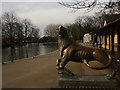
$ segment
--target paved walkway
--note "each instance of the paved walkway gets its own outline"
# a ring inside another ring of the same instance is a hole
[[[58,76],[57,71],[55,67],[56,61],[59,56],[59,50],[55,51],[45,55],[41,55],[34,58],[35,59],[31,58],[20,60],[12,63],[8,63],[3,65],[2,64],[3,76],[2,80],[3,88],[50,88],[54,86],[57,82]],[[110,71],[108,70],[94,70],[87,67],[83,64],[73,62],[69,62],[66,67],[70,69],[73,73],[80,74],[103,74],[110,73]],[[100,65],[99,62],[98,65]]]
[[[54,51],[54,52],[44,55],[41,55],[34,58],[35,59],[31,58],[25,59],[11,63],[4,64],[2,67],[3,73],[3,88],[49,88],[53,86],[57,80],[57,74],[55,66],[56,60],[57,59],[59,54],[58,55],[58,51]]]

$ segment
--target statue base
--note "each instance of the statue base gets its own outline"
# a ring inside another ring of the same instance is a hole
[[[58,85],[60,88],[73,88],[88,87],[102,87],[106,88],[104,87],[108,88],[106,87],[111,88],[115,88],[119,86],[120,82],[118,80],[114,79],[109,79],[111,80],[106,79],[106,75],[81,75],[73,74],[70,70],[66,69],[59,69],[58,72],[59,76]]]

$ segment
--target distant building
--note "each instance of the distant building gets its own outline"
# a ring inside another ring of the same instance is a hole
[[[119,51],[120,53],[120,14],[106,14],[108,15],[104,15],[104,22],[103,27],[98,30],[97,29],[96,35],[97,33],[97,37],[98,47],[107,49],[112,51],[113,52],[118,52]]]
[[[90,33],[86,33],[85,35],[84,33],[83,41],[84,43],[89,42],[91,42],[92,38],[91,34]]]

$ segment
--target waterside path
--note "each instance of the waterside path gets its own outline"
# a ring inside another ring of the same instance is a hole
[[[56,61],[59,57],[59,50],[52,52],[45,55],[36,56],[35,58],[29,58],[21,60],[11,63],[7,63],[2,65],[2,84],[3,88],[50,88],[54,86],[57,83],[58,77],[57,71],[55,67],[56,63]],[[110,73],[110,70],[94,70],[87,67],[83,64],[73,62],[69,62],[69,64],[67,64],[67,66],[73,73],[80,74],[103,74]]]

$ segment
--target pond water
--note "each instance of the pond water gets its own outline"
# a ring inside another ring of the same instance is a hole
[[[57,50],[57,45],[55,43],[51,44],[47,44],[47,45],[40,43],[28,43],[27,45],[23,46],[19,46],[4,48],[2,50],[2,60],[3,62],[12,61],[25,58],[32,57],[36,55],[43,55],[53,51]]]

